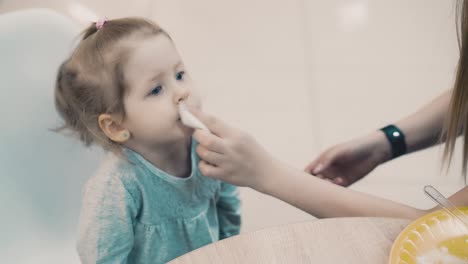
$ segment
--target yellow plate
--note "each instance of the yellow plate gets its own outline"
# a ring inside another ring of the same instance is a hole
[[[443,210],[440,210],[424,216],[414,221],[401,232],[393,244],[390,255],[390,264],[412,264],[425,263],[468,263],[468,233],[452,216]],[[458,208],[468,216],[468,207]]]

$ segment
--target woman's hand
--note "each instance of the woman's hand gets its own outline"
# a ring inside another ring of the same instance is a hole
[[[391,155],[390,145],[382,132],[376,131],[371,135],[339,144],[328,149],[321,154],[305,168],[305,171],[311,174],[330,181],[341,186],[348,186],[354,183],[364,177],[380,164],[390,159]]]
[[[193,136],[199,143],[196,150],[201,159],[199,166],[200,170],[204,176],[221,180],[239,186],[245,186],[261,190],[264,183],[268,181],[269,172],[275,164],[275,160],[270,155],[253,137],[248,134],[230,126],[215,117],[194,109],[190,109],[192,113],[198,117],[209,129],[214,134],[211,134],[203,130],[196,130]]]

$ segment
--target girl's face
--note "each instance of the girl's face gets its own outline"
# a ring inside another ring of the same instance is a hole
[[[202,102],[193,93],[193,84],[173,43],[167,36],[160,34],[131,44],[131,53],[128,61],[124,68],[125,77],[128,87],[124,100],[124,105],[126,112],[126,117],[122,125],[130,131],[132,143],[146,147],[159,146],[173,143],[190,138],[193,130],[181,124],[178,108],[178,102],[185,101],[191,106],[200,107]]]

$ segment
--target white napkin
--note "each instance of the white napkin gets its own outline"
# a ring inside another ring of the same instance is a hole
[[[190,127],[197,129],[201,129],[207,131],[211,133],[209,129],[196,117],[190,112],[184,102],[180,102],[178,108],[179,106],[179,112],[181,119],[182,123],[187,126]]]

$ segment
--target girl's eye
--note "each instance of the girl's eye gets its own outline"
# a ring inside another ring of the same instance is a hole
[[[181,81],[179,80],[183,80],[183,78],[185,74],[185,73],[186,72],[182,71],[178,73],[177,72],[176,79],[176,80]]]
[[[154,88],[150,93],[150,95],[158,95],[162,90],[162,86],[158,86]]]

